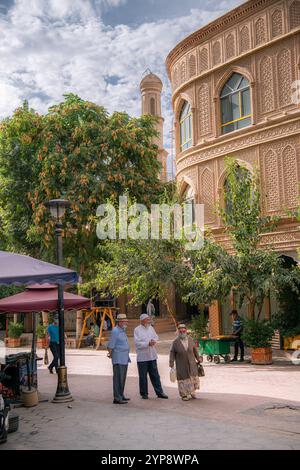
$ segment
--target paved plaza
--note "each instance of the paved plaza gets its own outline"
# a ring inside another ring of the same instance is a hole
[[[165,391],[169,396],[169,401],[156,398],[151,388],[150,399],[146,401],[140,399],[138,392],[137,366],[132,352],[126,389],[126,393],[131,399],[127,405],[113,405],[112,400],[112,373],[111,364],[104,351],[88,349],[67,351],[67,360],[70,388],[75,402],[59,405],[51,403],[56,389],[56,376],[49,374],[44,365],[39,367],[39,378],[40,404],[34,408],[19,408],[20,428],[18,432],[10,435],[7,444],[1,446],[1,450],[8,449],[96,449],[100,450],[133,449],[165,450],[172,449],[300,449],[300,366],[295,366],[285,357],[276,357],[273,366],[253,366],[247,362],[242,364],[214,364],[204,363],[206,375],[201,381],[201,388],[197,400],[182,402],[179,398],[176,385],[170,382],[167,352],[172,339],[169,335],[163,335],[159,347],[159,368]]]

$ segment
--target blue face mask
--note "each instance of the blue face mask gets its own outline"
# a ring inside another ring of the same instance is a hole
[[[187,337],[187,333],[179,333],[179,337],[182,339],[185,339]]]

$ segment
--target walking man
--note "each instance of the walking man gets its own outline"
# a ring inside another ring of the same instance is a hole
[[[244,344],[241,338],[242,333],[243,329],[242,319],[238,314],[237,310],[233,310],[230,314],[232,318],[232,333],[236,338],[234,345],[234,356],[232,360],[231,358],[231,362],[236,362],[238,359],[238,352],[240,346],[240,362],[244,362]]]
[[[137,361],[139,377],[139,382],[140,394],[143,399],[148,399],[148,381],[147,376],[149,376],[157,397],[167,399],[168,397],[163,391],[157,366],[157,357],[156,344],[158,340],[158,337],[154,329],[151,325],[151,320],[150,316],[146,314],[142,314],[140,317],[141,324],[134,329],[134,340],[137,356]]]
[[[124,396],[124,391],[127,374],[128,364],[131,361],[129,356],[130,348],[127,335],[126,334],[126,330],[128,322],[127,318],[125,314],[119,314],[116,319],[117,325],[112,331],[110,337],[108,345],[108,357],[112,358],[113,370],[113,393],[114,397],[113,404],[127,404],[130,399]]]
[[[51,363],[48,367],[50,373],[53,374],[53,368],[55,368],[57,374],[59,364],[58,364],[60,356],[59,343],[59,318],[57,314],[55,314],[53,318],[53,323],[47,327],[47,339],[49,343],[49,347],[53,356],[53,359]]]

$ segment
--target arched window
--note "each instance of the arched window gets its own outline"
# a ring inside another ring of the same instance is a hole
[[[154,116],[156,115],[155,99],[152,97],[150,100],[150,114]]]
[[[191,186],[187,186],[187,187],[184,192],[183,197],[183,202],[186,204],[190,204],[192,207],[192,224],[196,223],[195,222],[195,197],[194,192]]]
[[[189,103],[185,101],[182,107],[179,120],[180,120],[180,147],[181,151],[182,151],[192,146],[192,118],[191,107]]]
[[[240,74],[234,72],[233,74],[222,89],[220,97],[221,103],[221,116],[222,134],[226,133],[249,126],[251,123],[251,112],[250,89],[248,80]]]

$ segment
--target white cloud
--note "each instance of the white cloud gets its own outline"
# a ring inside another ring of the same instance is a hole
[[[164,63],[167,55],[174,45],[185,36],[211,20],[213,15],[224,13],[224,9],[216,13],[206,10],[195,9],[184,17],[152,23],[145,23],[135,28],[120,24],[114,28],[103,25],[98,9],[123,5],[127,0],[99,0],[93,3],[88,0],[17,0],[8,15],[0,17],[0,117],[7,117],[25,99],[40,112],[45,112],[49,106],[61,100],[64,93],[72,91],[85,98],[103,105],[110,111],[117,110],[126,110],[129,114],[137,116],[140,112],[139,84],[143,73],[147,67],[162,77],[164,84],[163,106],[165,118],[165,130],[168,146],[170,145],[169,134],[172,122],[170,98],[171,94]],[[238,0],[226,1],[227,9],[236,4]]]

